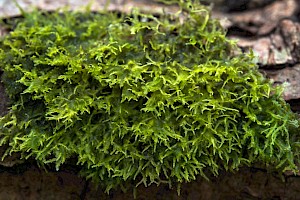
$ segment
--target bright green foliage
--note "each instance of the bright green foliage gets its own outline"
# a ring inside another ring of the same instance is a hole
[[[290,137],[298,126],[296,117],[282,98],[278,89],[271,88],[270,83],[258,72],[257,67],[252,61],[253,56],[243,54],[232,56],[232,52],[236,50],[235,43],[225,38],[225,33],[216,20],[210,19],[209,12],[199,5],[183,7],[181,12],[157,17],[134,12],[129,16],[107,13],[60,13],[43,14],[36,12],[26,15],[9,35],[1,40],[0,65],[4,72],[2,78],[11,99],[11,112],[0,120],[1,144],[9,144],[11,152],[21,152],[24,158],[34,157],[40,163],[54,163],[57,169],[70,158],[76,158],[86,177],[102,183],[109,189],[129,181],[136,184],[142,183],[146,185],[164,182],[173,183],[194,180],[199,174],[205,177],[210,172],[217,175],[220,169],[234,170],[243,165],[249,165],[258,162],[284,169],[295,169]]]

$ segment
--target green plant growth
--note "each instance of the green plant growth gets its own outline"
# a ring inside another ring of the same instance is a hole
[[[181,4],[181,11],[174,14],[165,14],[158,17],[133,11],[130,15],[117,13],[65,12],[44,13],[36,12],[25,14],[24,18],[12,22],[13,29],[10,34],[2,38],[0,44],[0,67],[4,72],[2,78],[11,101],[10,112],[0,120],[1,145],[8,144],[9,148],[6,153],[20,152],[23,159],[34,158],[40,163],[56,165],[57,170],[63,163],[75,158],[84,175],[109,189],[129,183],[149,185],[153,183],[179,183],[195,180],[198,175],[205,177],[211,173],[217,175],[219,170],[236,170],[241,166],[262,163],[266,166],[273,166],[280,170],[295,169],[294,139],[298,125],[298,119],[283,99],[278,88],[272,88],[270,83],[259,73],[252,56],[243,54],[233,55],[237,48],[234,42],[225,38],[225,32],[216,20],[211,19],[209,12],[202,5]]]

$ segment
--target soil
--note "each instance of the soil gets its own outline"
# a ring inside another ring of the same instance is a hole
[[[198,200],[214,200],[223,199],[228,200],[237,199],[246,200],[271,199],[294,200],[299,199],[300,185],[299,177],[291,175],[281,175],[274,173],[269,173],[263,169],[253,168],[241,168],[237,173],[221,172],[218,177],[210,177],[210,181],[199,178],[194,182],[182,184],[180,196],[178,196],[176,188],[170,189],[168,185],[163,185],[157,186],[153,185],[147,188],[143,186],[138,187],[136,195],[136,199],[143,200]],[[120,190],[114,190],[107,194],[100,188],[78,176],[78,169],[74,166],[65,166],[58,172],[48,170],[47,172],[43,169],[39,167],[32,161],[21,164],[17,164],[13,167],[0,167],[0,200],[24,200],[22,199],[34,200],[42,199],[49,200],[63,199],[78,200],[127,200],[135,198],[131,189],[125,193]]]
[[[228,32],[228,37],[237,40],[237,44],[245,53],[252,49],[257,58],[257,63],[264,74],[273,81],[274,85],[285,84],[285,89],[282,96],[288,101],[295,112],[300,112],[300,2],[296,0],[214,0],[212,16],[221,19],[221,23]],[[300,176],[289,173],[283,175],[272,173],[260,168],[248,167],[235,172],[221,172],[218,177],[210,177],[210,181],[199,178],[192,183],[183,183],[180,197],[175,188],[170,189],[167,185],[153,186],[146,188],[142,186],[138,186],[136,199],[188,199],[192,200],[243,199],[276,199],[285,200],[300,199]],[[109,194],[104,193],[102,188],[98,188],[92,183],[82,178],[78,173],[79,169],[74,165],[66,165],[57,172],[50,169],[46,170],[40,167],[33,161],[20,161],[18,155],[13,155],[0,162],[0,199],[6,200],[41,199],[49,200],[56,199],[88,200],[99,199],[110,199],[114,200],[133,199],[132,190],[124,193],[120,190],[113,191]],[[138,7],[144,11],[157,13],[166,12],[174,12],[177,8],[173,6],[165,6],[154,1],[140,0],[111,0],[109,5],[105,0],[95,0],[91,5],[91,10],[107,9],[128,12],[134,7]],[[17,0],[18,5],[27,11],[34,7],[50,11],[67,5],[70,9],[80,9],[88,4],[88,1],[78,1],[58,0],[54,1],[44,0]],[[0,0],[0,17],[4,19],[19,16],[22,11],[10,0]],[[5,88],[0,83],[0,116],[6,113],[8,109],[8,99],[5,95]],[[6,34],[7,30],[0,26],[0,35]],[[4,152],[6,147],[1,147],[0,154]],[[207,0],[203,3],[213,2]]]

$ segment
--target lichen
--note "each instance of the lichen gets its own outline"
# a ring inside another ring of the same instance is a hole
[[[294,154],[291,143],[298,126],[298,119],[283,99],[279,88],[273,88],[267,79],[260,74],[251,54],[232,55],[237,48],[234,42],[226,38],[226,34],[217,21],[210,18],[209,12],[205,7],[195,4],[181,4],[181,9],[179,13],[154,16],[133,11],[130,15],[117,13],[65,12],[42,13],[38,12],[26,13],[24,18],[13,24],[14,30],[0,40],[0,67],[4,72],[2,78],[11,101],[10,112],[0,120],[1,145],[9,144],[8,152],[20,152],[23,159],[32,158],[43,164],[54,164],[58,170],[63,163],[75,158],[85,176],[105,186],[107,190],[128,183],[149,185],[153,183],[179,183],[195,180],[198,175],[205,177],[210,173],[217,175],[220,170],[236,170],[242,166],[260,163],[275,167],[279,170],[296,169]]]

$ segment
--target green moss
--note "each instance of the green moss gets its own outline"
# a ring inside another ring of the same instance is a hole
[[[58,168],[71,158],[76,158],[85,176],[101,183],[109,189],[129,182],[148,185],[161,182],[175,183],[194,180],[199,175],[206,177],[209,172],[217,175],[219,170],[237,170],[240,166],[251,165],[257,162],[276,167],[280,170],[296,169],[291,143],[298,126],[297,119],[281,96],[278,88],[272,88],[270,83],[259,73],[251,55],[242,54],[233,56],[232,52],[236,50],[234,42],[228,40],[218,22],[210,18],[209,12],[203,6],[183,4],[182,11],[175,14],[166,14],[158,17],[142,14],[135,11],[129,16],[113,13],[42,13],[36,12],[26,14],[24,19],[20,20],[12,32],[0,41],[0,67],[4,72],[2,78],[11,100],[11,111],[0,120],[1,145],[9,144],[8,152],[21,152],[24,159],[31,157],[44,164],[53,163]]]

